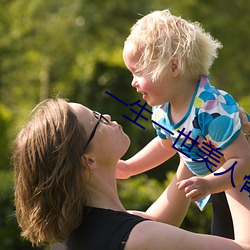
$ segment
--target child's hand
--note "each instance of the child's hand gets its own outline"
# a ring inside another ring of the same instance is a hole
[[[131,176],[130,173],[128,165],[127,166],[126,161],[122,160],[119,160],[119,161],[116,168],[116,178],[119,179],[126,179],[130,177]]]
[[[177,185],[178,189],[182,190],[186,193],[186,197],[191,199],[193,202],[200,200],[200,199],[205,197],[210,193],[209,190],[209,184],[207,180],[205,178],[201,177],[196,177],[196,176],[188,179],[179,181],[176,185]]]

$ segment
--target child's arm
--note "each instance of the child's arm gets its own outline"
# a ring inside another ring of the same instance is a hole
[[[227,170],[237,161],[233,171],[233,181],[236,187],[242,185],[245,175],[250,175],[250,149],[249,145],[246,140],[244,134],[241,132],[239,136],[235,140],[235,141],[223,150],[221,152],[224,154],[225,162],[219,169],[212,173],[204,177],[192,177],[189,179],[181,181],[177,184],[179,189],[184,189],[187,198],[190,198],[194,201],[196,201],[206,196],[206,195],[215,193],[227,190],[232,188],[231,176],[232,170],[226,173],[221,175],[213,175],[224,172]]]
[[[190,199],[185,198],[185,193],[177,188],[176,183],[181,180],[189,178],[193,175],[184,163],[182,159],[180,159],[180,163],[176,173],[174,177],[171,182],[167,188],[157,200],[148,208],[146,212],[147,214],[155,217],[158,221],[176,226],[180,226],[186,214],[190,203]]]
[[[173,156],[176,152],[176,151],[172,146],[172,141],[169,139],[164,140],[158,137],[156,137],[150,142],[141,150],[135,155],[129,159],[125,161],[121,160],[118,162],[117,169],[116,177],[120,179],[125,179],[151,169],[159,165],[167,160]]]
[[[153,220],[173,225],[179,227],[181,224],[186,214],[190,203],[190,199],[185,198],[185,193],[177,188],[176,183],[181,180],[194,176],[189,170],[181,159],[179,166],[175,175],[168,186],[158,199],[148,208],[146,212],[134,211],[130,211],[130,213],[134,214]]]

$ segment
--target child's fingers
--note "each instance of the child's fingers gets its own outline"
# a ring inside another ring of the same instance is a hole
[[[194,202],[198,200],[199,200],[200,195],[201,195],[198,189],[194,189],[190,191],[191,192],[186,193],[186,198],[188,198],[192,200]]]
[[[249,133],[250,129],[250,124],[248,120],[247,116],[243,109],[243,108],[240,107],[239,110],[239,115],[242,122],[242,129],[244,133]]]
[[[182,180],[178,182],[177,182],[176,186],[177,184],[178,189],[182,190],[189,186],[189,185],[193,184],[193,181],[189,179],[185,179],[187,180]]]

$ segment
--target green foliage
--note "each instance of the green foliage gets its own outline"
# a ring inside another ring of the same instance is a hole
[[[0,146],[1,150],[0,151],[0,169],[7,169],[9,166],[9,161],[8,161],[10,149],[7,145],[9,140],[10,132],[9,128],[11,127],[12,115],[11,111],[5,106],[4,105],[0,103]]]
[[[119,195],[124,205],[127,209],[139,210],[144,211],[157,199],[163,190],[163,185],[160,184],[157,180],[152,178],[150,179],[146,176],[148,175],[143,174],[136,177],[134,177],[128,180],[120,180],[119,183]]]
[[[226,5],[222,7],[223,3],[218,1],[202,2],[195,0],[189,0],[184,2],[156,0],[157,1],[143,0],[133,1],[129,3],[110,0],[104,1],[76,0],[72,1],[66,0],[60,1],[38,0],[34,1],[20,0],[0,1],[0,56],[0,102],[9,108],[14,117],[14,121],[8,126],[12,137],[16,127],[38,101],[50,96],[59,95],[84,104],[96,109],[103,109],[104,112],[111,113],[114,119],[121,123],[132,139],[132,145],[129,155],[135,152],[151,138],[155,135],[149,122],[144,122],[147,132],[142,134],[142,129],[123,118],[122,114],[132,114],[129,110],[105,94],[107,90],[129,103],[141,98],[130,86],[131,77],[129,72],[125,69],[121,56],[122,46],[130,28],[139,17],[157,9],[170,8],[174,14],[181,14],[184,18],[200,21],[208,31],[224,43],[224,48],[211,71],[213,82],[219,87],[228,91],[239,100],[245,96],[249,96],[248,78],[249,74],[248,65],[250,59],[246,57],[250,37],[247,26],[249,19],[249,6],[245,0],[240,2],[229,0]],[[235,22],[240,14],[240,21]],[[227,29],[229,24],[232,29]]]
[[[218,58],[215,62],[211,70],[214,85],[230,93],[235,99],[239,101],[241,97],[246,96],[250,94],[250,90],[248,82],[250,72],[249,69],[250,57],[245,55],[249,54],[249,50],[250,34],[248,26],[250,19],[249,13],[250,9],[249,0],[235,1],[231,0],[226,2],[213,0],[200,2],[199,0],[196,0],[194,5],[189,7],[189,16],[192,20],[196,21],[196,20],[203,24],[204,28],[223,44],[223,47],[219,54]]]
[[[250,100],[249,102],[250,98],[250,95],[249,95],[247,96],[246,96],[242,98],[239,100],[239,104],[246,112],[250,113]]]
[[[234,96],[241,106],[250,112],[250,90],[248,82],[250,75],[249,67],[250,61],[249,52],[250,34],[248,26],[250,19],[250,7],[248,0],[208,1],[191,0],[181,1],[159,0],[118,1],[108,0],[32,0],[1,0],[0,5],[0,147],[0,169],[8,169],[11,149],[11,142],[30,110],[41,100],[48,97],[57,95],[78,102],[102,112],[111,114],[113,120],[117,120],[122,126],[131,139],[131,146],[124,159],[134,154],[156,135],[149,121],[138,120],[146,129],[142,129],[125,119],[122,113],[133,119],[133,114],[127,107],[105,94],[106,90],[129,104],[141,99],[140,97],[130,86],[131,76],[124,66],[121,55],[123,43],[136,19],[154,10],[169,8],[174,13],[188,19],[201,22],[205,29],[223,43],[224,47],[211,70],[211,77],[214,84],[219,88],[227,91]],[[129,208],[145,208],[153,201],[164,187],[165,174],[166,170],[175,170],[179,159],[175,157],[162,166],[150,171],[146,175],[135,177],[120,183],[121,195],[124,199],[125,205]],[[211,208],[202,213],[192,204],[183,226],[193,231],[208,232]],[[11,201],[3,201],[11,195],[11,191],[6,190],[2,194],[1,200],[11,213]],[[0,183],[4,180],[5,176],[0,176]],[[150,114],[144,114],[149,120]]]

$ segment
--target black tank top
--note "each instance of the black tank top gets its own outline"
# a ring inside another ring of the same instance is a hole
[[[69,250],[123,250],[130,233],[134,226],[141,222],[146,220],[144,218],[124,212],[116,211],[108,209],[95,208],[91,207],[85,207],[84,213],[83,217],[82,222],[79,227],[74,230],[70,235],[66,243],[66,249]]]

